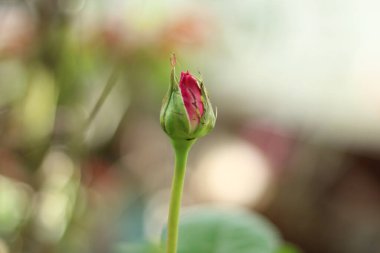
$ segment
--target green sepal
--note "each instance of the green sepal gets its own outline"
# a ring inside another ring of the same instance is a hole
[[[190,137],[191,133],[190,120],[189,120],[178,83],[178,79],[176,81],[175,70],[173,66],[171,73],[170,84],[169,89],[164,99],[160,115],[160,122],[163,129],[171,138],[176,139],[190,139],[193,137]]]
[[[203,115],[200,119],[200,122],[198,127],[194,133],[194,135],[198,137],[202,137],[206,135],[215,127],[216,117],[215,113],[214,112],[210,101],[208,95],[207,91],[203,83],[203,81],[200,81],[200,85],[202,98],[202,102],[204,107],[204,111]]]

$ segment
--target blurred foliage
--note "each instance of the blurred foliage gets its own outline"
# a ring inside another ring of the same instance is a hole
[[[300,249],[299,251],[295,246],[288,244],[287,244],[283,246],[277,251],[275,252],[277,253],[300,253]]]
[[[119,247],[116,251],[115,249],[115,253],[163,253],[163,251],[161,247],[160,246],[147,243],[143,244],[132,244],[125,246],[119,246]]]
[[[128,182],[128,178],[122,179],[120,167],[112,165],[119,157],[118,151],[108,152],[118,141],[118,130],[123,128],[128,108],[138,108],[149,111],[153,104],[157,104],[166,87],[166,60],[170,51],[158,50],[163,41],[159,34],[149,42],[127,42],[123,36],[130,23],[120,16],[114,18],[122,25],[116,30],[109,19],[92,28],[108,11],[101,8],[101,1],[78,1],[42,0],[38,1],[0,1],[0,8],[0,167],[0,244],[2,253],[53,252],[94,252],[94,247],[103,252],[109,251],[113,240],[124,239],[115,232],[118,226],[114,223],[121,216],[123,227],[119,232],[130,231],[135,217],[123,216],[121,209],[125,207],[130,211],[128,196],[133,193],[122,195],[127,190],[120,186],[123,181]],[[142,235],[135,230],[127,240]],[[111,231],[117,235],[106,237],[107,231]],[[137,31],[132,36],[145,36]],[[143,205],[135,213],[141,214]],[[139,231],[143,226],[138,222]],[[96,242],[98,237],[105,238]],[[112,187],[106,186],[111,181]]]

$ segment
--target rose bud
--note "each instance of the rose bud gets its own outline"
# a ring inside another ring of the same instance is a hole
[[[170,87],[163,101],[160,118],[161,126],[168,136],[175,140],[192,140],[207,134],[214,128],[216,117],[214,113],[205,88],[203,81],[196,78],[188,72],[182,72],[179,81],[175,74],[175,61],[172,65],[170,83]]]

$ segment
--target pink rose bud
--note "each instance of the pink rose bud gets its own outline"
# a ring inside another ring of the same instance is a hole
[[[216,117],[214,113],[205,88],[203,82],[192,75],[188,72],[182,72],[179,83],[175,75],[175,60],[173,57],[172,62],[171,80],[169,89],[164,99],[161,111],[160,119],[163,130],[173,139],[180,139],[191,140],[206,135],[214,128]]]

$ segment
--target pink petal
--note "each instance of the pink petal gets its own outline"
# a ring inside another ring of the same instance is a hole
[[[204,107],[202,101],[201,90],[196,79],[188,72],[182,72],[179,85],[183,99],[185,107],[189,117],[192,126],[195,127],[199,124],[201,118],[204,112]]]

